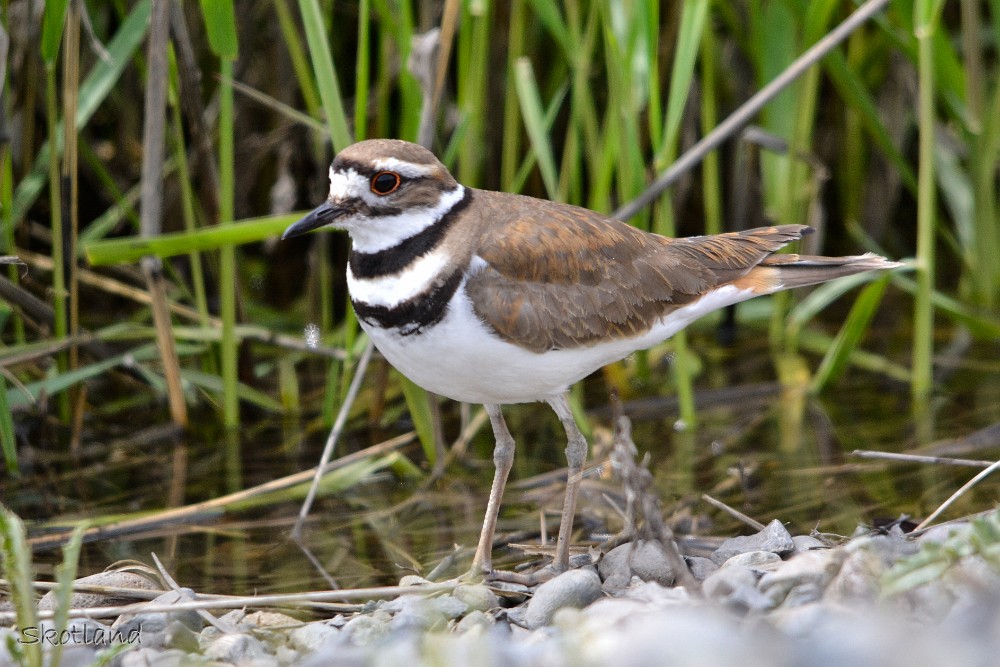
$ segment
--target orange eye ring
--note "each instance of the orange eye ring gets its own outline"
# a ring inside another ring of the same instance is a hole
[[[373,175],[370,181],[370,188],[373,193],[380,196],[385,196],[390,194],[398,189],[402,183],[402,179],[398,173],[390,171],[382,171]]]

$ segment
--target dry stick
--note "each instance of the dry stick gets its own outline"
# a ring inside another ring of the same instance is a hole
[[[136,613],[169,613],[213,609],[238,609],[245,608],[307,606],[317,603],[358,600],[368,601],[373,598],[386,598],[415,593],[433,594],[453,591],[459,583],[426,584],[418,586],[392,586],[342,590],[338,591],[317,591],[293,594],[279,594],[238,597],[234,596],[223,599],[208,599],[170,604],[132,604],[119,606],[72,609],[68,612],[70,618],[107,618]],[[16,612],[0,612],[0,624],[16,622]],[[38,620],[52,619],[56,610],[38,610]]]
[[[237,628],[230,623],[217,618],[204,609],[195,610],[199,616],[212,626],[224,633],[231,634],[238,632]],[[150,554],[160,575],[172,591],[181,595],[179,585],[166,569],[158,557],[154,552]]]
[[[178,522],[195,517],[202,513],[222,510],[228,505],[247,500],[271,492],[280,491],[307,481],[317,475],[333,471],[371,456],[378,456],[410,443],[416,435],[412,431],[402,435],[345,456],[320,467],[307,470],[284,477],[244,490],[209,500],[177,508],[170,508],[151,516],[146,516],[88,529],[84,533],[84,539],[88,542],[110,535],[132,533],[170,522]],[[55,535],[45,535],[29,539],[27,543],[34,548],[55,546],[68,539],[71,531]]]
[[[621,220],[628,220],[653,201],[681,175],[702,161],[707,154],[718,147],[729,137],[749,122],[764,106],[865,22],[885,7],[890,0],[869,0],[832,31],[817,42],[797,59],[777,77],[754,95],[685,153],[668,168],[635,199],[615,211],[612,216]]]
[[[159,235],[161,228],[162,183],[168,66],[167,59],[167,42],[169,31],[169,0],[154,0],[149,37],[147,61],[148,65],[144,120],[141,202],[141,237],[149,238]],[[152,300],[152,309],[158,344],[163,365],[172,420],[183,426],[187,425],[187,413],[180,373],[180,366],[173,337],[160,259],[147,255],[140,262]]]
[[[988,467],[980,472],[954,493],[930,515],[917,525],[914,531],[922,529],[926,527],[960,497],[977,484],[998,469],[1000,469],[1000,459]]]
[[[374,345],[369,339],[356,367],[354,377],[324,447],[319,465],[315,469],[312,484],[300,510],[298,519],[292,530],[291,536],[293,540],[301,546],[301,537],[302,527],[314,501],[320,481],[345,425],[349,412],[355,401],[361,385],[362,380],[374,350]]]
[[[868,450],[853,450],[852,456],[869,459],[881,459],[904,462],[973,467],[985,468],[993,465],[995,461],[962,459],[942,457],[887,452]]]
[[[246,324],[236,326],[236,334],[239,339],[254,340],[284,348],[306,352],[342,360],[346,358],[346,354],[342,349],[310,344],[302,340],[301,337],[274,333],[266,328]],[[79,273],[80,282],[115,295],[123,297],[144,305],[151,305],[153,300],[148,291],[86,269],[81,269]],[[38,253],[22,250],[18,251],[28,264],[49,272],[54,267],[50,258]],[[196,309],[179,303],[169,302],[168,307],[173,314],[195,322],[200,325],[203,321],[201,315]],[[214,334],[217,338],[222,321],[217,317],[209,317],[207,321],[214,329],[201,328]],[[9,292],[18,296],[7,284],[0,282],[0,296],[7,298]],[[26,311],[30,315],[34,312],[41,312],[36,308],[31,311]],[[52,319],[51,308],[47,318]]]
[[[742,513],[728,505],[706,494],[702,494],[701,498],[706,502],[715,507],[729,514],[738,520],[759,531],[764,530],[767,526]]]

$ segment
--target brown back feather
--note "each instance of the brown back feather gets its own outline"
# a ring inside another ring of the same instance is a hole
[[[651,234],[585,209],[505,194],[476,190],[475,195],[485,219],[489,221],[476,253],[489,265],[471,276],[466,286],[477,316],[502,338],[536,351],[580,347],[605,339],[631,337],[643,333],[659,317],[700,297],[705,292],[741,277],[783,245],[800,237],[808,227],[789,225],[714,236],[673,239]]]

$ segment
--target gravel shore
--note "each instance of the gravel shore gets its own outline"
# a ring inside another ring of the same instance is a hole
[[[12,650],[34,640],[48,652],[62,642],[61,665],[86,665],[114,650],[107,664],[124,667],[190,665],[409,665],[730,665],[752,666],[831,665],[995,665],[1000,652],[1000,515],[935,528],[914,539],[895,528],[885,533],[866,531],[835,547],[809,536],[792,537],[777,520],[755,535],[728,539],[709,557],[684,558],[700,590],[672,586],[677,578],[657,541],[627,543],[602,556],[576,556],[577,567],[537,586],[465,584],[432,595],[421,589],[430,583],[416,577],[403,578],[404,593],[392,599],[367,602],[355,612],[307,622],[276,611],[234,610],[217,617],[191,610],[120,615],[110,626],[94,620],[70,619],[70,632],[50,642],[51,625],[25,631],[0,627],[0,664],[16,664]],[[200,599],[192,590],[180,589],[163,594],[148,604],[159,607]],[[108,606],[91,596],[73,601],[75,606]]]

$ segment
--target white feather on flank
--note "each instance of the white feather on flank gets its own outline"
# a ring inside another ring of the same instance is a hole
[[[410,177],[419,177],[426,176],[434,172],[435,167],[432,165],[416,164],[408,162],[391,157],[374,160],[373,165],[376,170],[382,170],[393,171],[403,176]]]
[[[456,400],[474,403],[506,404],[543,400],[561,393],[568,387],[600,367],[664,340],[705,314],[725,306],[758,296],[755,292],[726,285],[657,320],[647,332],[632,338],[612,340],[539,354],[502,340],[487,328],[475,313],[463,285],[457,292],[442,321],[416,335],[403,335],[395,330],[378,328],[362,322],[362,326],[392,365],[417,384],[429,390]]]
[[[396,246],[435,223],[464,197],[464,187],[459,185],[455,190],[443,193],[437,204],[424,208],[412,208],[398,215],[373,218],[364,217],[344,218],[337,221],[338,227],[346,229],[351,237],[354,250],[363,253],[374,253]],[[369,193],[365,198],[368,202],[368,196],[375,197]],[[377,205],[374,201],[369,203]]]
[[[448,254],[442,250],[438,249],[420,257],[396,274],[367,279],[355,278],[348,264],[347,271],[347,284],[352,299],[364,302],[370,305],[393,307],[425,291],[435,280],[448,263]]]

